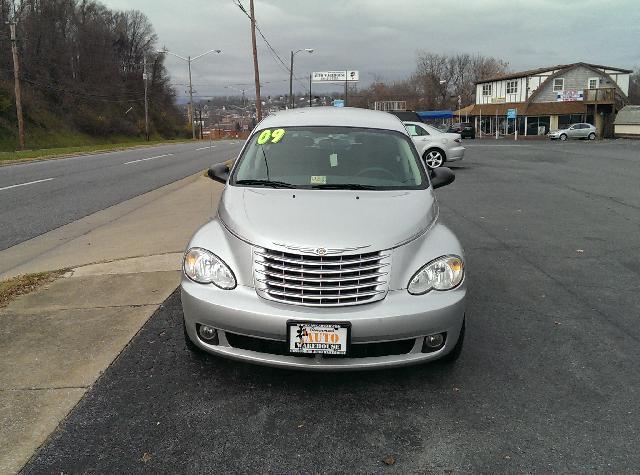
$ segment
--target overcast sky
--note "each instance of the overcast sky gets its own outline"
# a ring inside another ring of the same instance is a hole
[[[640,65],[640,7],[637,0],[604,1],[600,0],[448,0],[255,0],[257,22],[270,43],[287,64],[291,49],[314,48],[314,53],[297,53],[294,69],[296,76],[305,77],[312,71],[355,69],[360,71],[360,87],[366,87],[375,77],[384,80],[402,79],[412,73],[420,50],[442,53],[477,53],[494,56],[508,61],[511,71],[581,61],[633,69]],[[249,20],[231,0],[102,0],[108,7],[121,10],[138,9],[148,16],[158,36],[159,47],[164,46],[182,56],[194,56],[213,48],[221,49],[222,53],[205,56],[192,63],[193,82],[200,97],[235,93],[229,86],[247,89],[247,95],[253,95],[253,73]],[[258,36],[258,51],[264,95],[281,94],[288,91],[288,73],[273,57],[262,39]],[[187,64],[168,55],[166,63],[179,96],[184,96],[187,77]],[[295,91],[303,92],[303,85],[294,82]],[[248,12],[250,0],[241,0]]]

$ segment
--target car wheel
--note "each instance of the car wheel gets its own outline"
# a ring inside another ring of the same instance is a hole
[[[466,323],[466,317],[463,322],[457,342],[455,346],[452,351],[443,357],[439,360],[446,363],[452,363],[458,360],[463,348],[465,332]]]
[[[427,165],[430,169],[434,169],[442,166],[445,160],[443,153],[439,150],[430,150],[425,153],[424,158]]]
[[[567,135],[565,134],[561,134],[559,138],[562,141],[566,141],[567,139]]]
[[[595,140],[596,136],[596,134],[592,132],[588,135],[588,139],[591,140]]]

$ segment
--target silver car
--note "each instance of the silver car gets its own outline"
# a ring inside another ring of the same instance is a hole
[[[185,251],[181,289],[186,344],[189,348],[239,360],[275,366],[317,370],[373,369],[425,362],[441,358],[455,360],[461,352],[465,328],[465,266],[463,250],[456,236],[441,222],[433,189],[451,183],[455,177],[447,167],[428,172],[401,121],[388,113],[361,109],[321,107],[291,110],[270,115],[255,128],[230,170],[225,163],[211,167],[209,177],[225,184],[216,217],[197,231]]]
[[[597,135],[597,130],[595,126],[587,123],[577,123],[566,128],[553,131],[549,133],[549,138],[553,140],[558,139],[564,141],[568,139],[582,139],[595,140]]]
[[[457,133],[450,133],[441,131],[424,123],[406,121],[403,122],[419,153],[429,168],[434,169],[442,166],[447,162],[462,160],[464,156],[465,149],[462,145],[461,135]]]

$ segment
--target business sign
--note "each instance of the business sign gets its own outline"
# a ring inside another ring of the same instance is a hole
[[[506,98],[504,97],[495,97],[491,98],[491,103],[495,103],[493,104],[500,103],[504,103],[506,102]]]
[[[332,104],[335,107],[344,107],[344,100],[341,99],[337,99],[333,101]]]
[[[556,102],[580,101],[584,101],[583,90],[576,90],[569,89],[565,90],[556,92]]]
[[[359,71],[345,70],[341,71],[334,71],[312,72],[312,82],[355,82],[359,80]]]
[[[517,109],[508,109],[507,112],[507,119],[516,119],[517,113]]]

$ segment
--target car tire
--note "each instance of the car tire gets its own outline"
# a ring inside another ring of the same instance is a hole
[[[465,332],[466,324],[466,317],[463,321],[461,329],[456,344],[452,350],[452,351],[440,359],[441,362],[446,363],[453,363],[458,360],[461,354],[463,348]]]
[[[597,135],[593,132],[592,132],[588,135],[588,139],[591,140],[595,140],[596,136]]]
[[[559,138],[562,141],[566,141],[567,139],[567,135],[565,134],[561,134]]]
[[[433,169],[438,168],[442,166],[446,160],[445,156],[443,151],[439,149],[431,149],[426,151],[423,157],[428,168]]]

